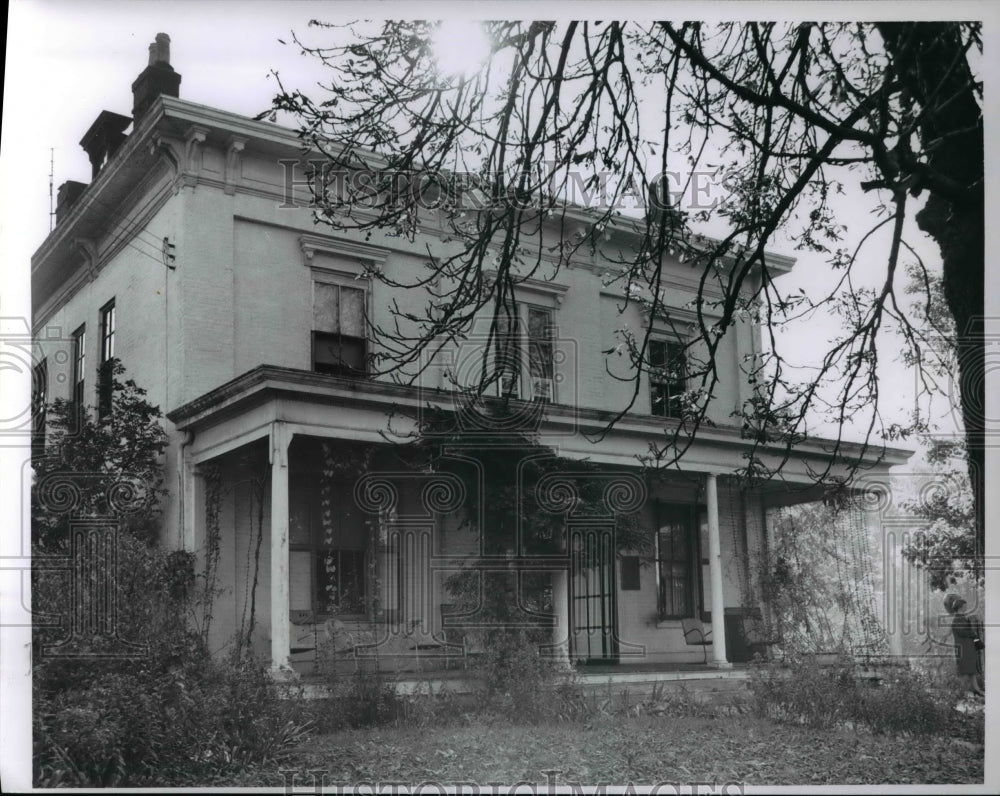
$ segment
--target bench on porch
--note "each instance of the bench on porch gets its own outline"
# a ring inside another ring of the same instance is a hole
[[[739,607],[726,607],[724,615],[724,624],[727,660],[732,663],[748,663],[758,656],[765,659],[769,658],[771,650],[779,641],[748,630],[748,624],[752,626],[762,622],[760,609]],[[701,622],[704,626],[711,627],[711,612],[703,612]],[[706,635],[712,636],[709,628]],[[687,642],[687,633],[685,627],[685,639]]]
[[[698,618],[686,618],[681,620],[682,624],[683,633],[686,645],[691,646],[702,646],[704,658],[704,663],[707,663],[707,648],[713,644],[711,637],[712,633],[711,628],[706,629],[703,623]]]

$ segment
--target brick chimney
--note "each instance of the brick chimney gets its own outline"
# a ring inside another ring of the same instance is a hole
[[[99,171],[126,139],[124,131],[132,121],[129,117],[109,111],[103,110],[80,141],[80,145],[87,153],[92,166],[92,178],[96,178]]]
[[[60,223],[68,214],[70,210],[87,186],[83,183],[75,181],[67,181],[59,186],[57,195],[56,214],[56,224]]]
[[[149,45],[149,64],[132,84],[133,100],[132,116],[135,123],[161,94],[178,97],[181,77],[170,65],[170,37],[164,33],[158,33],[154,43]]]

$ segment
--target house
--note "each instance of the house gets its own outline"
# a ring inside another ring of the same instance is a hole
[[[220,651],[241,631],[278,672],[308,669],[321,635],[346,657],[378,657],[384,665],[404,668],[415,658],[465,658],[478,622],[475,609],[457,607],[447,578],[463,572],[545,573],[545,610],[524,609],[534,623],[551,630],[550,651],[567,661],[730,665],[767,640],[768,607],[759,587],[768,549],[767,509],[817,498],[808,472],[830,463],[829,442],[804,439],[784,467],[782,479],[749,489],[733,477],[752,445],[731,417],[754,393],[742,363],[761,351],[760,330],[747,318],[726,338],[716,360],[724,375],[703,427],[676,469],[648,479],[637,462],[677,419],[677,397],[685,388],[685,371],[676,363],[698,277],[678,260],[666,268],[669,321],[629,304],[601,247],[578,252],[570,267],[522,280],[517,287],[518,320],[505,336],[531,355],[514,357],[497,382],[500,397],[469,406],[457,390],[487,355],[484,327],[429,359],[412,385],[370,373],[371,325],[388,324],[391,304],[418,307],[422,294],[393,288],[375,273],[400,278],[423,267],[429,252],[453,248],[429,212],[414,240],[380,231],[363,238],[315,225],[308,203],[301,142],[292,131],[178,98],[181,77],[169,63],[169,38],[161,34],[151,47],[150,63],[134,82],[132,115],[102,111],[81,142],[93,163],[93,180],[60,187],[57,224],[32,259],[34,331],[39,342],[37,383],[48,399],[65,397],[105,412],[94,374],[113,356],[165,411],[169,438],[163,543],[197,552],[217,591],[211,637]],[[483,548],[484,498],[468,490],[488,487],[489,478],[459,478],[463,466],[479,473],[459,446],[448,449],[455,467],[418,467],[398,456],[431,407],[446,412],[473,441],[497,432],[500,402],[567,466],[569,482],[554,470],[532,484],[539,511],[548,512],[566,532],[556,550],[537,555],[515,543],[499,553]],[[650,357],[664,366],[658,379],[643,378],[633,409],[608,430],[607,418],[627,403],[631,385],[616,378],[604,353],[618,328],[655,325]],[[623,548],[614,539],[621,516],[629,516],[647,544]],[[864,462],[876,474],[906,460],[908,452],[891,449]],[[574,488],[602,493],[604,511],[578,512]],[[625,225],[605,231],[607,249],[628,247],[632,232]],[[794,261],[774,254],[769,260],[774,271],[791,270]],[[588,216],[574,211],[567,216],[585,228]],[[759,454],[772,462],[782,454],[765,448]]]

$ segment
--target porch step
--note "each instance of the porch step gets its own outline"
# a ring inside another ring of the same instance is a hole
[[[747,672],[743,669],[712,670],[649,672],[594,673],[576,674],[574,681],[578,688],[589,694],[596,695],[606,694],[612,699],[627,699],[632,702],[643,701],[651,697],[662,697],[665,701],[688,698],[708,704],[727,704],[736,702],[746,691]],[[474,670],[401,671],[397,669],[391,670],[386,666],[380,670],[400,695],[448,692],[452,694],[473,694],[481,685]],[[322,678],[310,673],[302,673],[303,677],[297,685],[307,697],[322,698],[329,695],[329,676]],[[357,669],[353,668],[338,673],[346,679],[353,677]],[[363,670],[375,672],[375,668],[366,666]]]

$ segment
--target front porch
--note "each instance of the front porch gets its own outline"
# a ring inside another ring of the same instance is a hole
[[[345,675],[361,667],[395,671],[403,682],[431,678],[461,682],[477,649],[476,630],[483,628],[473,600],[457,620],[446,579],[458,571],[472,572],[483,586],[510,577],[518,596],[526,580],[536,579],[536,602],[516,600],[528,626],[548,629],[548,654],[563,666],[582,661],[594,664],[579,673],[585,684],[616,682],[645,687],[657,683],[729,680],[719,674],[767,649],[769,618],[757,582],[767,558],[766,506],[815,499],[805,479],[748,491],[730,477],[746,443],[726,429],[715,429],[689,449],[690,468],[649,483],[638,477],[635,462],[660,422],[653,418],[627,418],[596,448],[580,432],[599,422],[580,410],[548,404],[537,436],[570,465],[578,461],[599,466],[550,473],[529,485],[539,510],[555,517],[561,529],[545,548],[525,546],[518,530],[506,550],[488,550],[468,526],[483,528],[487,522],[479,489],[493,477],[463,449],[449,454],[475,478],[394,461],[394,444],[386,437],[387,416],[401,442],[411,435],[428,394],[393,386],[264,366],[170,414],[179,429],[188,433],[182,457],[184,547],[201,553],[221,576],[215,647],[222,651],[232,636],[270,659],[275,674],[309,681],[322,662]],[[627,543],[618,538],[618,517],[632,513],[641,532]],[[802,470],[822,454],[805,446]],[[455,397],[434,392],[446,409]],[[578,510],[588,490],[588,510]]]

